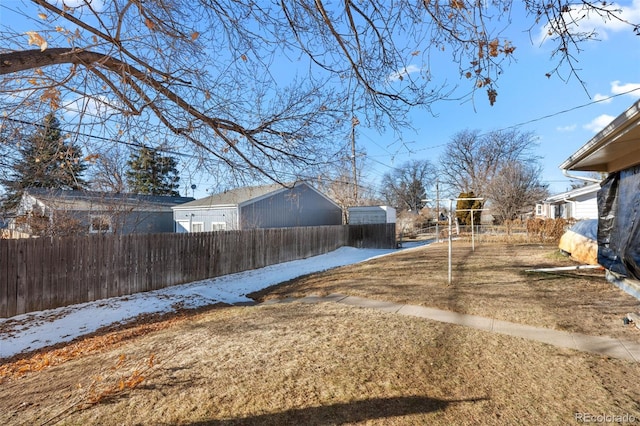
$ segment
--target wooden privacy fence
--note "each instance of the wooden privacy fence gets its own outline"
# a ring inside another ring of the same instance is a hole
[[[59,238],[41,238],[10,240],[0,240],[0,317],[11,317],[19,314],[152,290],[248,270],[325,253],[346,245],[381,248],[395,247],[395,224],[328,226],[176,234],[97,235]]]

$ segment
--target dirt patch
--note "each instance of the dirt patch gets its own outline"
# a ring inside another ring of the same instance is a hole
[[[637,363],[622,361],[458,326],[349,306],[327,303],[315,305],[293,303],[264,306],[219,308],[207,311],[185,313],[180,317],[143,324],[124,330],[111,330],[98,337],[117,339],[117,343],[81,353],[82,344],[92,345],[91,339],[76,342],[78,355],[48,367],[6,376],[0,384],[0,422],[7,424],[228,424],[261,425],[304,424],[465,425],[488,424],[575,424],[580,416],[626,416],[640,423],[640,370]],[[617,333],[627,339],[638,339],[635,330],[623,327],[618,312],[636,304],[596,274],[547,276],[522,272],[524,268],[566,264],[566,260],[555,256],[552,247],[496,245],[474,253],[458,244],[454,284],[446,283],[446,259],[437,247],[405,252],[328,273],[309,276],[263,293],[261,297],[341,293],[430,306],[556,328],[573,327],[609,335]],[[617,322],[606,328],[597,321],[568,320],[572,299],[580,313],[608,315]],[[128,337],[119,339],[112,335],[126,331]]]

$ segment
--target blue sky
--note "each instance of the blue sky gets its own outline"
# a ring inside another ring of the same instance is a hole
[[[551,57],[551,45],[538,39],[543,28],[533,28],[530,34],[527,30],[530,20],[525,18],[522,11],[514,11],[513,23],[503,35],[511,40],[516,49],[513,62],[505,66],[505,71],[498,82],[498,95],[496,105],[490,106],[485,92],[481,89],[476,92],[473,101],[439,101],[431,106],[433,114],[421,109],[416,109],[409,113],[416,131],[407,131],[400,139],[392,133],[381,134],[362,125],[357,127],[357,145],[367,153],[365,164],[365,186],[377,187],[383,174],[411,159],[427,159],[436,165],[447,166],[439,161],[444,147],[455,133],[465,129],[475,129],[485,132],[517,126],[522,132],[534,132],[539,137],[536,152],[544,167],[543,181],[547,183],[552,193],[564,192],[569,186],[569,180],[563,176],[558,166],[599,131],[640,97],[640,36],[635,36],[630,27],[600,21],[583,21],[584,29],[591,25],[597,30],[600,41],[589,42],[581,45],[582,50],[576,58],[579,77],[585,82],[586,90],[566,68],[549,78],[545,75],[557,65]],[[432,54],[431,69],[440,82],[446,80],[450,86],[459,85],[458,96],[469,92],[470,82],[460,78],[457,66],[451,62],[450,53]],[[206,176],[201,176],[185,167],[181,179],[182,192],[193,183],[197,185],[196,197],[205,196],[213,184]],[[640,0],[626,0],[619,3],[624,10],[625,17],[632,22],[640,22]],[[5,5],[21,7],[22,2],[2,0]],[[422,69],[424,64],[414,63],[408,71]],[[0,18],[6,26],[8,7]],[[619,93],[636,89],[625,96]]]
[[[574,76],[570,76],[567,69],[560,70],[564,81],[556,75],[549,78],[544,75],[555,67],[555,62],[550,58],[551,45],[532,39],[527,32],[515,33],[516,61],[507,66],[499,81],[497,102],[491,107],[482,88],[476,93],[474,102],[444,101],[431,106],[436,118],[427,112],[417,110],[411,114],[417,132],[405,134],[402,141],[394,144],[393,135],[380,135],[360,128],[358,142],[367,150],[369,176],[372,181],[379,181],[382,174],[410,159],[426,159],[438,164],[443,147],[458,130],[477,129],[483,132],[517,126],[523,132],[534,132],[539,138],[536,154],[540,156],[544,169],[543,181],[547,183],[552,194],[568,190],[570,182],[561,172],[559,165],[616,117],[632,105],[640,96],[640,36],[635,35],[630,28],[611,24],[603,26],[601,21],[592,21],[592,25],[597,29],[600,40],[586,43],[582,46],[583,51],[577,57],[580,78],[585,82],[586,90]],[[640,1],[620,2],[631,21],[640,22]],[[452,76],[450,83],[466,83]],[[513,29],[524,27],[516,21]],[[635,90],[625,96],[619,94],[630,90]]]

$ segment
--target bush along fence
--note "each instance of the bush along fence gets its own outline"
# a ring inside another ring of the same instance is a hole
[[[395,224],[375,225],[355,225],[226,231],[206,233],[166,234],[98,235],[58,238],[40,238],[9,240],[0,240],[0,317],[5,318],[24,313],[142,292],[258,268],[326,253],[345,245],[370,248],[395,248]]]

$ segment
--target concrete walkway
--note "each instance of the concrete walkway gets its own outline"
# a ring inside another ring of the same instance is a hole
[[[597,354],[630,361],[640,362],[640,344],[609,337],[595,336],[567,332],[525,325],[483,317],[419,306],[380,301],[364,298],[339,294],[332,294],[325,297],[311,296],[300,298],[277,299],[264,302],[263,305],[296,302],[311,303],[332,302],[393,313],[460,325],[491,332],[523,338],[548,344],[559,347]]]

